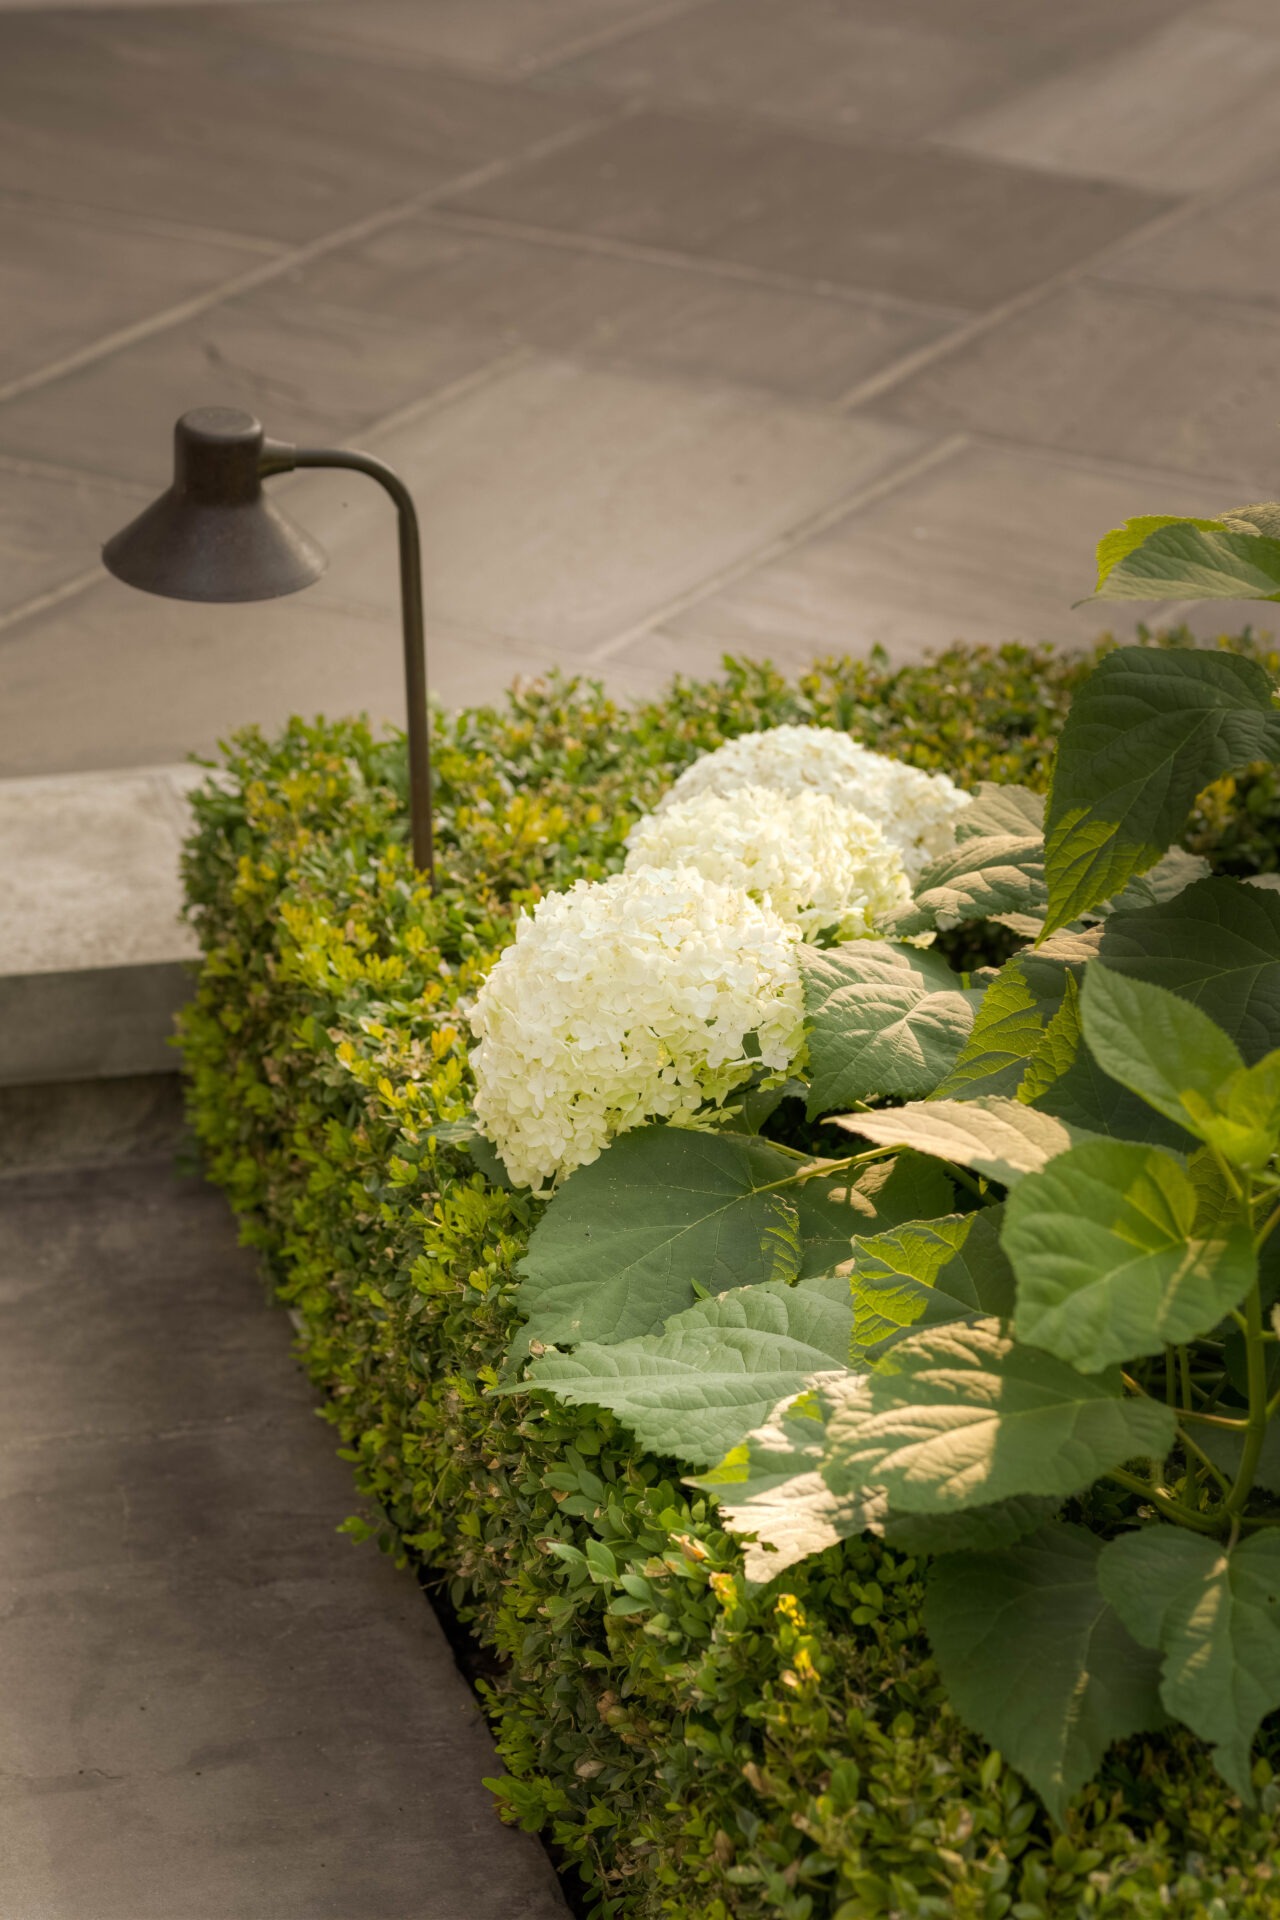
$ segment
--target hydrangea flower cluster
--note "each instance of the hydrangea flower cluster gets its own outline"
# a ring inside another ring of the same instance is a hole
[[[649,1120],[681,1121],[707,1102],[719,1102],[762,1068],[784,1073],[802,1045],[803,1006],[797,959],[798,930],[741,888],[726,886],[685,865],[667,869],[641,868],[548,897],[519,919],[514,943],[503,952],[481,989],[471,1016],[476,1117],[516,1183],[539,1187],[594,1159],[614,1136]]]
[[[727,797],[707,789],[641,819],[628,836],[627,870],[684,866],[696,868],[706,879],[746,890],[810,939],[831,928],[841,940],[875,935],[889,914],[910,901],[911,893],[900,852],[871,818],[812,787],[790,796],[770,787],[746,786]]]
[[[695,761],[679,778],[659,806],[660,812],[705,793],[731,795],[746,787],[767,787],[786,795],[822,793],[872,819],[901,852],[908,877],[914,881],[926,865],[948,851],[954,843],[955,817],[971,799],[944,774],[924,772],[872,751],[837,729],[802,725],[780,725],[761,732],[739,736]]]

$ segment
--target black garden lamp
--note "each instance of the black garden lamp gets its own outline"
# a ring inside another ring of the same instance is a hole
[[[275,598],[314,584],[327,566],[326,554],[263,493],[263,478],[299,468],[347,469],[373,477],[391,497],[397,508],[409,754],[409,786],[413,858],[435,888],[423,604],[418,520],[410,492],[393,470],[372,456],[348,450],[300,448],[267,439],[258,420],[240,410],[212,407],[188,412],[175,424],[173,485],[103,547],[103,563],[115,577],[135,588],[169,598],[206,602],[244,602]]]

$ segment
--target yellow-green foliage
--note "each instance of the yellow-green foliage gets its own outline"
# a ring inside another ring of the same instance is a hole
[[[618,867],[627,825],[696,753],[733,733],[784,719],[842,725],[925,766],[1044,784],[1047,752],[1084,663],[1011,648],[951,651],[932,667],[889,671],[880,661],[832,664],[789,686],[767,670],[734,666],[714,685],[677,684],[668,698],[624,715],[591,689],[556,684],[449,723],[438,740],[442,890],[433,902],[410,872],[404,847],[402,750],[355,723],[289,727],[277,742],[242,735],[199,798],[186,882],[206,961],[182,1031],[193,1119],[208,1165],[304,1326],[303,1350],[373,1517],[348,1529],[426,1562],[495,1664],[484,1692],[508,1774],[496,1786],[506,1815],[546,1834],[581,1877],[589,1915],[716,1920],[1096,1915],[1128,1920],[1280,1915],[1279,1780],[1249,1820],[1181,1738],[1118,1748],[1065,1834],[1053,1835],[1031,1795],[946,1709],[919,1625],[919,1568],[870,1542],[840,1547],[754,1595],[744,1590],[737,1549],[668,1463],[644,1455],[606,1415],[485,1395],[511,1330],[513,1274],[536,1204],[495,1186],[427,1129],[467,1110],[466,1027],[457,1010],[509,935],[514,907],[551,887]],[[1195,825],[1199,844],[1228,866],[1247,842],[1251,866],[1277,866],[1275,808],[1251,801],[1266,774],[1215,795]]]

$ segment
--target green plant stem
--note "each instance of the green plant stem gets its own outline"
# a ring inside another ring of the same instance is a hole
[[[1214,1414],[1202,1410],[1184,1409],[1181,1418],[1198,1422],[1230,1431],[1241,1432],[1245,1430],[1248,1424],[1247,1419]]]
[[[1169,1519],[1202,1533],[1215,1534],[1220,1530],[1219,1519],[1199,1513],[1187,1506],[1166,1489],[1158,1487],[1123,1469],[1116,1468],[1104,1477],[1141,1496]]]
[[[1255,1248],[1260,1250],[1280,1222],[1280,1202],[1275,1207],[1255,1237]]]
[[[1260,1290],[1256,1281],[1248,1296],[1246,1319],[1246,1359],[1249,1411],[1240,1466],[1226,1502],[1226,1509],[1235,1518],[1242,1513],[1250,1495],[1270,1416],[1266,1387],[1266,1356],[1262,1338],[1262,1311]]]
[[[1184,1344],[1177,1349],[1182,1393],[1182,1405],[1184,1410],[1191,1410],[1194,1398],[1188,1351]]]
[[[1220,1470],[1213,1461],[1194,1440],[1191,1436],[1179,1427],[1179,1438],[1183,1446],[1200,1461],[1218,1483],[1224,1495],[1231,1491],[1231,1482],[1228,1476]]]

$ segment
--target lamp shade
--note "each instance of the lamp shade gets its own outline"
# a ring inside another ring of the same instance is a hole
[[[262,488],[263,427],[249,414],[233,409],[202,408],[183,415],[174,429],[174,480],[170,488],[103,546],[103,562],[112,574],[134,588],[174,599],[213,602],[243,602],[274,598],[306,587],[321,577],[327,563],[325,552],[268,499]]]

